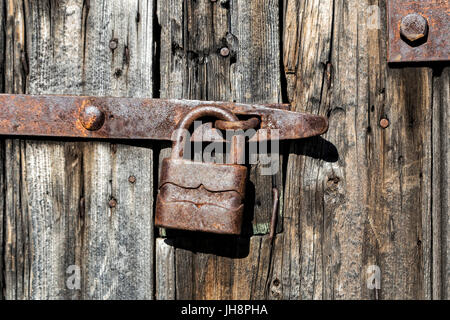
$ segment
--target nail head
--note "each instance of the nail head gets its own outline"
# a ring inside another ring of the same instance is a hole
[[[389,125],[390,124],[388,119],[384,118],[380,120],[380,127],[382,127],[384,129],[388,127]]]
[[[79,117],[79,119],[84,128],[90,131],[95,131],[100,129],[103,125],[105,120],[105,116],[103,112],[97,107],[92,105],[86,105],[81,111]]]
[[[225,47],[224,47],[222,48],[221,48],[220,52],[221,56],[226,57],[230,54],[230,52],[229,48]]]
[[[110,39],[109,46],[109,47],[111,50],[115,50],[117,48],[118,44],[118,40],[116,39],[112,39],[111,41]]]
[[[117,203],[117,202],[113,197],[111,200],[110,198],[108,205],[109,203],[110,208],[116,207]]]

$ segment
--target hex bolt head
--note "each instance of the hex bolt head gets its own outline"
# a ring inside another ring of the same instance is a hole
[[[81,111],[79,117],[79,119],[84,128],[90,131],[95,131],[100,129],[103,125],[105,121],[105,116],[103,112],[97,107],[92,105],[86,105]]]
[[[224,47],[220,49],[220,55],[224,57],[227,57],[230,53],[230,51],[228,47]]]
[[[414,42],[418,40],[426,37],[428,33],[428,23],[426,18],[421,15],[416,13],[412,13],[407,15],[402,18],[400,28],[400,32],[402,36],[411,42]]]

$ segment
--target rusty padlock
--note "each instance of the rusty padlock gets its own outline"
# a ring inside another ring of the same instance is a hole
[[[224,234],[240,234],[242,225],[247,171],[245,166],[236,164],[236,160],[242,151],[241,146],[237,143],[239,136],[233,136],[231,151],[232,164],[204,163],[183,159],[184,134],[195,120],[201,117],[210,116],[233,122],[239,120],[232,112],[222,108],[213,106],[200,106],[192,110],[182,119],[177,127],[176,137],[173,144],[171,157],[163,160],[156,206],[155,225],[159,227]]]

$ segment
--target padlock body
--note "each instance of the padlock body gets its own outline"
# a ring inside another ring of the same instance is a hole
[[[159,227],[224,234],[240,234],[242,225],[247,171],[246,166],[230,164],[220,164],[196,162],[183,159],[177,159],[165,158],[162,163],[159,189],[156,206],[155,225]]]

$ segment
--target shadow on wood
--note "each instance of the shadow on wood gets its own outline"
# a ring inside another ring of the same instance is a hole
[[[333,163],[339,161],[339,154],[337,149],[335,145],[321,137],[317,136],[319,137],[314,137],[300,140],[292,143],[289,153],[293,153],[297,155],[302,155],[327,162]]]
[[[217,256],[233,258],[244,258],[248,256],[249,252],[249,247],[250,241],[249,237],[236,236],[232,235],[223,235],[206,233],[166,229],[168,238],[164,241],[178,249],[188,250],[194,253],[202,253],[213,254]]]

